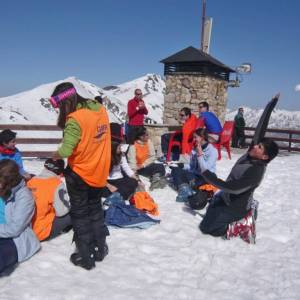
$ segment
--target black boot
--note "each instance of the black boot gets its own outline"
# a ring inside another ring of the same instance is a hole
[[[77,249],[77,251],[70,256],[70,260],[74,265],[79,266],[87,270],[89,270],[95,267],[95,256],[90,245],[81,241],[75,241]]]
[[[108,246],[106,242],[106,237],[95,241],[94,246],[94,253],[95,261],[100,262],[98,261],[103,261],[103,259],[108,255],[109,249],[108,251]]]

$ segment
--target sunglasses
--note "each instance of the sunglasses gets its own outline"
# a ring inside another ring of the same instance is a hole
[[[143,94],[141,93],[136,93],[137,96],[141,96]]]
[[[180,117],[185,117],[187,115],[183,114],[179,114]]]

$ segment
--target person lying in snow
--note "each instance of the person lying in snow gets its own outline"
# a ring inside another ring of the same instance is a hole
[[[15,161],[6,159],[0,161],[0,236],[0,273],[8,271],[16,265],[16,264],[28,259],[40,249],[40,243],[36,236],[31,228],[31,222],[35,207],[34,201],[31,193],[26,186],[25,182],[19,172],[19,167]]]
[[[199,227],[202,233],[214,236],[224,236],[230,223],[240,220],[246,216],[250,209],[249,205],[250,205],[255,190],[260,184],[262,180],[268,163],[276,157],[278,153],[278,145],[270,139],[265,138],[259,143],[251,147],[246,154],[241,157],[234,165],[226,181],[219,178],[212,172],[208,170],[203,164],[201,165],[202,175],[207,182],[220,189],[220,191],[214,196],[209,205],[206,213]]]
[[[59,160],[55,161],[51,159],[47,159],[44,164],[44,168],[40,174],[34,177],[27,182],[28,188],[32,191],[36,206],[36,211],[32,220],[32,227],[39,240],[41,241],[54,238],[60,234],[65,230],[71,227],[71,219],[69,214],[70,206],[69,199],[66,187],[60,176],[63,172],[64,168],[64,160]]]
[[[205,181],[201,175],[200,160],[205,167],[205,168],[214,173],[215,173],[216,169],[216,163],[218,156],[217,151],[213,145],[208,142],[208,133],[206,128],[200,128],[195,130],[193,134],[194,149],[192,151],[190,155],[186,154],[189,163],[184,164],[182,169],[180,163],[178,167],[172,167],[171,175],[175,186],[178,190],[178,194],[176,198],[176,202],[183,202],[187,201],[189,196],[193,195],[192,185],[197,187],[205,183]]]

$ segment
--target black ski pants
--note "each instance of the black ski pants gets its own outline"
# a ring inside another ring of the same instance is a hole
[[[164,177],[165,173],[165,169],[163,164],[155,163],[151,163],[151,164],[143,168],[138,170],[137,172],[138,174],[146,177],[150,177],[157,173]]]
[[[74,239],[77,247],[81,249],[80,245],[84,244],[92,247],[98,241],[105,242],[105,237],[110,234],[104,222],[104,217],[101,200],[103,188],[96,188],[88,185],[79,175],[72,171],[70,167],[68,167],[65,173],[65,177],[71,205],[70,212],[71,219],[74,232]]]

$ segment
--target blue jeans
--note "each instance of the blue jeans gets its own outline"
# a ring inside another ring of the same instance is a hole
[[[7,269],[13,267],[18,261],[18,256],[16,247],[14,242],[13,239],[9,238],[0,238],[0,273],[1,273]]]
[[[174,167],[176,168],[172,168],[171,175],[173,179],[174,185],[175,185],[177,189],[181,184],[186,183],[188,184],[192,181],[194,181],[194,185],[197,186],[199,186],[206,183],[202,176],[198,175],[195,174],[187,170],[185,170],[179,167]]]
[[[221,197],[220,198],[218,194],[214,196],[209,205],[205,216],[199,226],[200,230],[205,234],[209,234],[213,236],[221,236],[225,235],[229,224],[235,221],[237,221],[244,217],[244,215],[237,214],[236,212],[233,212],[229,206],[225,204]]]

